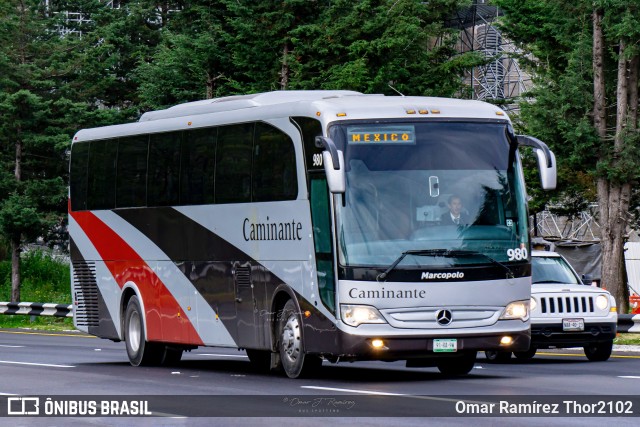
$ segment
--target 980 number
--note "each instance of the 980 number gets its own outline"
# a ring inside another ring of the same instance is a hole
[[[523,260],[527,258],[528,254],[527,249],[525,248],[516,248],[514,249],[508,249],[507,252],[508,259],[509,261],[518,260]]]

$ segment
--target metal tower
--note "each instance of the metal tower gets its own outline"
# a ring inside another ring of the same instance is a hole
[[[516,98],[521,97],[532,85],[531,77],[519,66],[517,58],[524,54],[512,42],[504,38],[495,24],[497,19],[502,13],[497,7],[489,4],[490,0],[474,0],[471,6],[460,10],[448,21],[448,26],[459,30],[459,36],[457,42],[457,50],[461,52],[478,51],[487,59],[487,63],[468,72],[465,77],[465,81],[471,89],[472,98],[480,100],[504,104],[504,108],[508,110],[518,109],[515,103]]]

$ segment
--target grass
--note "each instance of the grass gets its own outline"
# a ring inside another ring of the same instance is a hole
[[[57,261],[50,254],[43,251],[36,250],[24,253],[21,259],[21,302],[29,302],[67,304],[71,304],[70,277],[70,268],[68,262]],[[28,328],[44,330],[69,330],[74,329],[72,318],[59,318],[48,316],[0,315],[0,328]],[[0,261],[0,301],[11,301],[11,261]]]
[[[640,345],[640,334],[636,333],[621,333],[615,338],[614,343],[614,344],[621,345]]]

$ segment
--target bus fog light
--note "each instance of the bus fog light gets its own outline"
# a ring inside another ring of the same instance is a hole
[[[376,308],[371,306],[357,305],[351,305],[341,304],[341,310],[342,320],[348,325],[356,327],[364,323],[387,323]]]
[[[371,341],[371,345],[376,349],[381,349],[385,348],[385,344],[383,340],[379,339],[375,339]]]
[[[513,338],[509,336],[503,336],[500,341],[500,345],[506,345],[504,346],[512,344],[513,340]]]
[[[518,301],[508,304],[500,318],[502,320],[519,319],[523,321],[527,321],[529,317],[529,305],[530,301],[528,300],[526,301]]]
[[[596,305],[600,310],[604,310],[608,308],[609,302],[607,296],[603,295],[598,295],[596,298]]]

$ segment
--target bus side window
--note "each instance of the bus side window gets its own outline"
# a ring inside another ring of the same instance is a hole
[[[149,148],[148,175],[148,206],[165,206],[178,204],[179,198],[180,149],[181,136],[181,132],[169,132],[171,133],[152,134],[150,137]]]
[[[253,202],[287,200],[292,200],[296,198],[298,190],[297,184],[295,150],[292,141],[287,134],[267,124],[258,123],[256,127],[252,174],[252,198]]]
[[[137,207],[146,205],[147,163],[149,135],[140,135],[138,136],[120,138],[118,145],[116,189],[116,207]]]
[[[215,203],[239,203],[250,202],[251,194],[251,169],[254,123],[226,126],[220,127],[218,131],[218,139],[216,155]]]
[[[214,191],[215,163],[217,132],[217,128],[207,128],[192,130],[183,133],[183,138],[181,150],[181,189],[180,201],[181,205],[193,205],[214,203]]]
[[[109,209],[113,209],[115,206],[116,159],[118,147],[118,138],[107,140],[91,141],[89,150],[88,173],[87,198],[87,209],[92,210]]]
[[[87,210],[87,197],[88,175],[88,160],[90,143],[77,143],[72,146],[70,173],[70,187],[71,191],[70,195],[72,208],[73,211]]]

